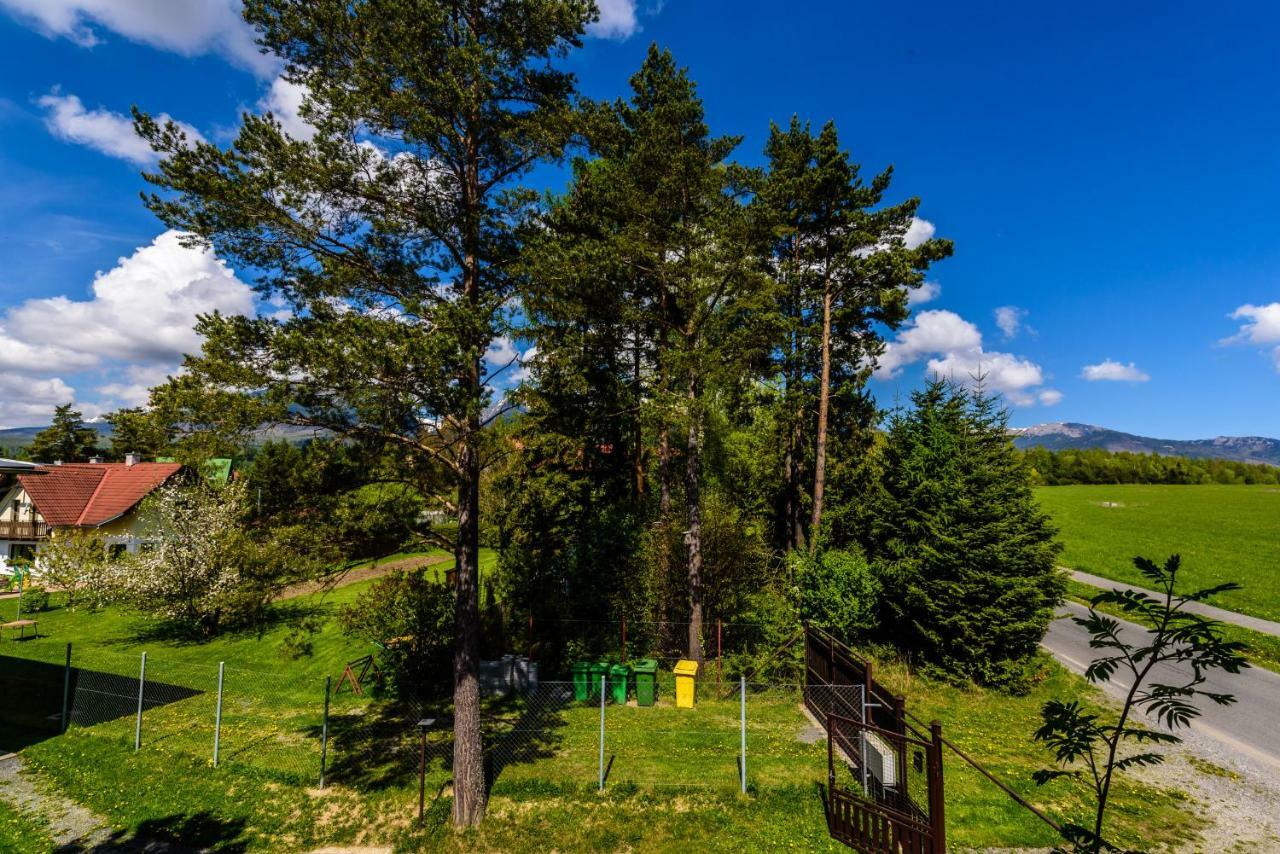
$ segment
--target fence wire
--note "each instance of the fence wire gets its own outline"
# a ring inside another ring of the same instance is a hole
[[[452,702],[393,699],[365,692],[330,692],[326,722],[325,681],[224,663],[219,708],[219,666],[186,661],[162,649],[143,656],[87,644],[74,649],[70,671],[65,668],[65,644],[40,641],[0,648],[0,693],[25,700],[0,707],[0,720],[52,736],[61,731],[65,689],[67,726],[78,735],[110,740],[126,753],[136,750],[184,758],[214,774],[221,768],[242,768],[292,786],[340,785],[363,791],[417,790],[420,778],[429,798],[446,790],[453,772]],[[599,685],[532,678],[486,689],[482,702],[482,729],[486,774],[494,792],[533,783],[574,788],[625,786],[656,789],[754,790],[809,784],[825,778],[826,746],[822,723],[826,713],[861,719],[863,687],[741,682],[707,668],[697,683],[693,708],[677,707],[674,675],[660,670],[652,704],[640,705],[634,682],[605,684],[603,710]]]

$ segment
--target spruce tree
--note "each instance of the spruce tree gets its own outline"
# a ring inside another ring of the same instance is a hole
[[[973,391],[936,378],[912,396],[913,408],[896,414],[889,425],[884,477],[875,522],[875,556],[883,584],[892,640],[921,658],[926,665],[948,677],[1014,690],[1025,688],[1030,677],[1028,666],[1062,596],[1065,582],[1054,561],[1059,551],[1053,526],[1034,500],[1027,467],[1008,436],[1008,412],[980,387]]]
[[[285,60],[284,78],[306,91],[300,115],[316,129],[313,139],[292,139],[273,117],[248,115],[229,150],[204,142],[191,147],[178,128],[138,115],[137,128],[165,158],[149,180],[165,191],[145,199],[166,225],[189,232],[240,268],[258,272],[258,289],[289,304],[290,319],[205,317],[197,327],[206,340],[203,352],[156,398],[180,423],[246,431],[265,421],[319,427],[396,457],[395,469],[436,507],[456,517],[456,633],[454,645],[454,821],[465,826],[481,820],[486,803],[477,673],[479,648],[478,549],[481,474],[493,452],[483,427],[493,415],[483,357],[492,340],[510,329],[519,229],[537,198],[519,183],[537,164],[560,157],[576,126],[574,77],[556,66],[597,13],[591,0],[378,0],[247,0],[244,13],[265,48]]]

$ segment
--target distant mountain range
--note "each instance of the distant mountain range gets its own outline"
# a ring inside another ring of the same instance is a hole
[[[1168,456],[1178,456],[1194,458],[1212,458],[1280,466],[1280,440],[1262,437],[1219,437],[1210,439],[1182,440],[1159,439],[1135,435],[1089,424],[1056,422],[1012,429],[1015,445],[1021,448],[1040,446],[1052,450],[1101,448],[1113,452],[1153,453]]]
[[[302,443],[314,438],[318,432],[312,428],[288,426],[275,426],[261,428],[253,434],[252,443],[257,444],[268,441],[283,439],[292,443]],[[45,429],[44,426],[0,428],[0,449],[17,449],[30,445],[36,434]],[[104,422],[84,422],[84,426],[94,428],[99,434],[99,447],[109,446],[112,429],[110,423]]]
[[[33,440],[36,434],[47,428],[47,426],[20,427],[0,429],[0,448],[14,449],[29,446]],[[104,421],[102,422],[86,422],[82,425],[96,430],[99,435],[99,445],[108,445],[113,430],[110,424]]]

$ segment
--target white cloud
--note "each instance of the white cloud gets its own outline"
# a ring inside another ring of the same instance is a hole
[[[202,343],[193,328],[197,315],[219,311],[225,314],[253,315],[256,306],[253,291],[210,251],[182,246],[179,233],[170,229],[119,262],[112,270],[95,275],[91,299],[74,299],[64,296],[28,300],[9,309],[0,319],[5,342],[0,359],[0,377],[11,378],[29,391],[11,394],[0,389],[0,424],[30,423],[31,416],[47,417],[53,406],[72,399],[74,391],[61,374],[91,371],[99,383],[96,390],[117,404],[134,405],[145,400],[146,389],[176,372],[184,354],[198,352]],[[86,416],[105,407],[82,403]]]
[[[1247,304],[1239,307],[1229,316],[1233,319],[1246,321],[1235,335],[1223,340],[1223,344],[1249,343],[1266,347],[1273,347],[1272,354],[1277,371],[1280,371],[1280,301],[1264,305]]]
[[[917,248],[925,242],[933,238],[936,231],[935,225],[929,221],[914,216],[912,222],[904,236],[904,241],[906,248],[911,249]]]
[[[179,231],[168,230],[126,258],[120,258],[113,270],[95,275],[92,300],[80,301],[61,296],[27,301],[9,310],[6,324],[14,335],[29,343],[56,346],[103,359],[176,362],[185,353],[199,351],[200,341],[192,327],[198,314],[218,311],[227,314],[253,314],[254,302],[252,290],[208,250],[181,246]]]
[[[215,53],[262,78],[270,77],[278,69],[276,57],[263,54],[255,43],[254,30],[241,18],[241,0],[0,0],[0,6],[49,37],[64,37],[84,47],[91,47],[101,42],[100,29],[108,30],[133,41],[189,57]]]
[[[1151,377],[1132,362],[1125,364],[1109,359],[1105,359],[1101,362],[1093,365],[1086,365],[1082,370],[1081,377],[1088,381],[1147,382]]]
[[[1050,406],[1055,405],[1063,400],[1063,395],[1060,391],[1053,389],[1046,389],[1038,393],[1037,397],[1041,405]]]
[[[55,407],[74,399],[74,391],[68,384],[58,377],[36,379],[0,371],[0,427],[34,426],[45,422]]]
[[[271,112],[280,123],[285,133],[299,140],[308,141],[315,137],[316,129],[299,115],[299,111],[307,91],[305,87],[278,76],[271,84],[267,92],[258,103],[258,109]]]
[[[909,307],[924,304],[932,301],[938,298],[941,294],[941,287],[939,283],[931,281],[927,281],[916,288],[907,290],[907,299]]]
[[[928,310],[916,316],[912,325],[900,331],[894,341],[889,342],[876,370],[879,379],[891,379],[899,376],[905,366],[925,360],[927,374],[942,376],[972,386],[980,380],[987,389],[1000,393],[1016,405],[1029,406],[1038,401],[1049,406],[1062,398],[1057,390],[1042,388],[1046,378],[1040,366],[1029,360],[1012,354],[984,350],[981,332],[976,326],[953,312],[945,310]]]
[[[155,163],[158,158],[147,142],[135,133],[132,117],[102,109],[87,110],[77,95],[61,95],[56,88],[48,94],[39,98],[37,104],[45,110],[45,123],[50,132],[62,139],[91,147],[105,154],[145,166]],[[201,134],[191,126],[162,113],[155,117],[161,124],[173,120],[193,143],[203,141]]]
[[[593,36],[610,39],[625,40],[639,30],[635,0],[597,0],[599,19],[588,27],[588,33]]]
[[[1022,322],[1027,312],[1023,309],[1013,306],[1003,306],[995,309],[994,316],[997,325],[1006,338],[1012,338],[1016,336],[1022,327]]]

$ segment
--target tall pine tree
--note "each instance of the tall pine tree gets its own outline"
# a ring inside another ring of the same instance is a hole
[[[808,125],[794,118],[786,130],[773,126],[765,149],[770,169],[756,201],[777,226],[768,264],[779,285],[779,307],[785,330],[777,353],[785,447],[783,513],[784,543],[793,549],[807,542],[812,552],[820,540],[827,485],[829,447],[832,433],[851,427],[867,430],[873,409],[860,393],[883,346],[882,329],[894,330],[907,317],[906,290],[920,285],[930,264],[951,255],[952,242],[934,238],[909,246],[905,240],[919,205],[919,198],[880,207],[892,178],[892,167],[863,183],[859,167],[841,146],[835,123],[828,122],[815,137]],[[806,462],[813,467],[807,490],[801,485]]]
[[[146,199],[165,224],[191,233],[243,268],[259,271],[259,290],[284,299],[293,310],[290,320],[207,317],[200,323],[205,349],[162,397],[185,411],[179,421],[249,428],[261,420],[305,424],[397,454],[402,475],[458,520],[454,665],[454,821],[466,826],[480,821],[486,805],[478,684],[478,515],[490,392],[482,356],[507,325],[518,249],[517,229],[534,197],[518,184],[537,163],[560,156],[574,128],[574,78],[554,65],[579,39],[596,12],[591,0],[246,0],[245,15],[265,48],[284,58],[284,78],[307,92],[300,115],[316,129],[312,140],[290,138],[273,118],[248,115],[230,150],[203,143],[190,148],[178,128],[138,116],[138,129],[165,158],[151,181],[167,192]],[[247,401],[238,389],[258,392]]]

